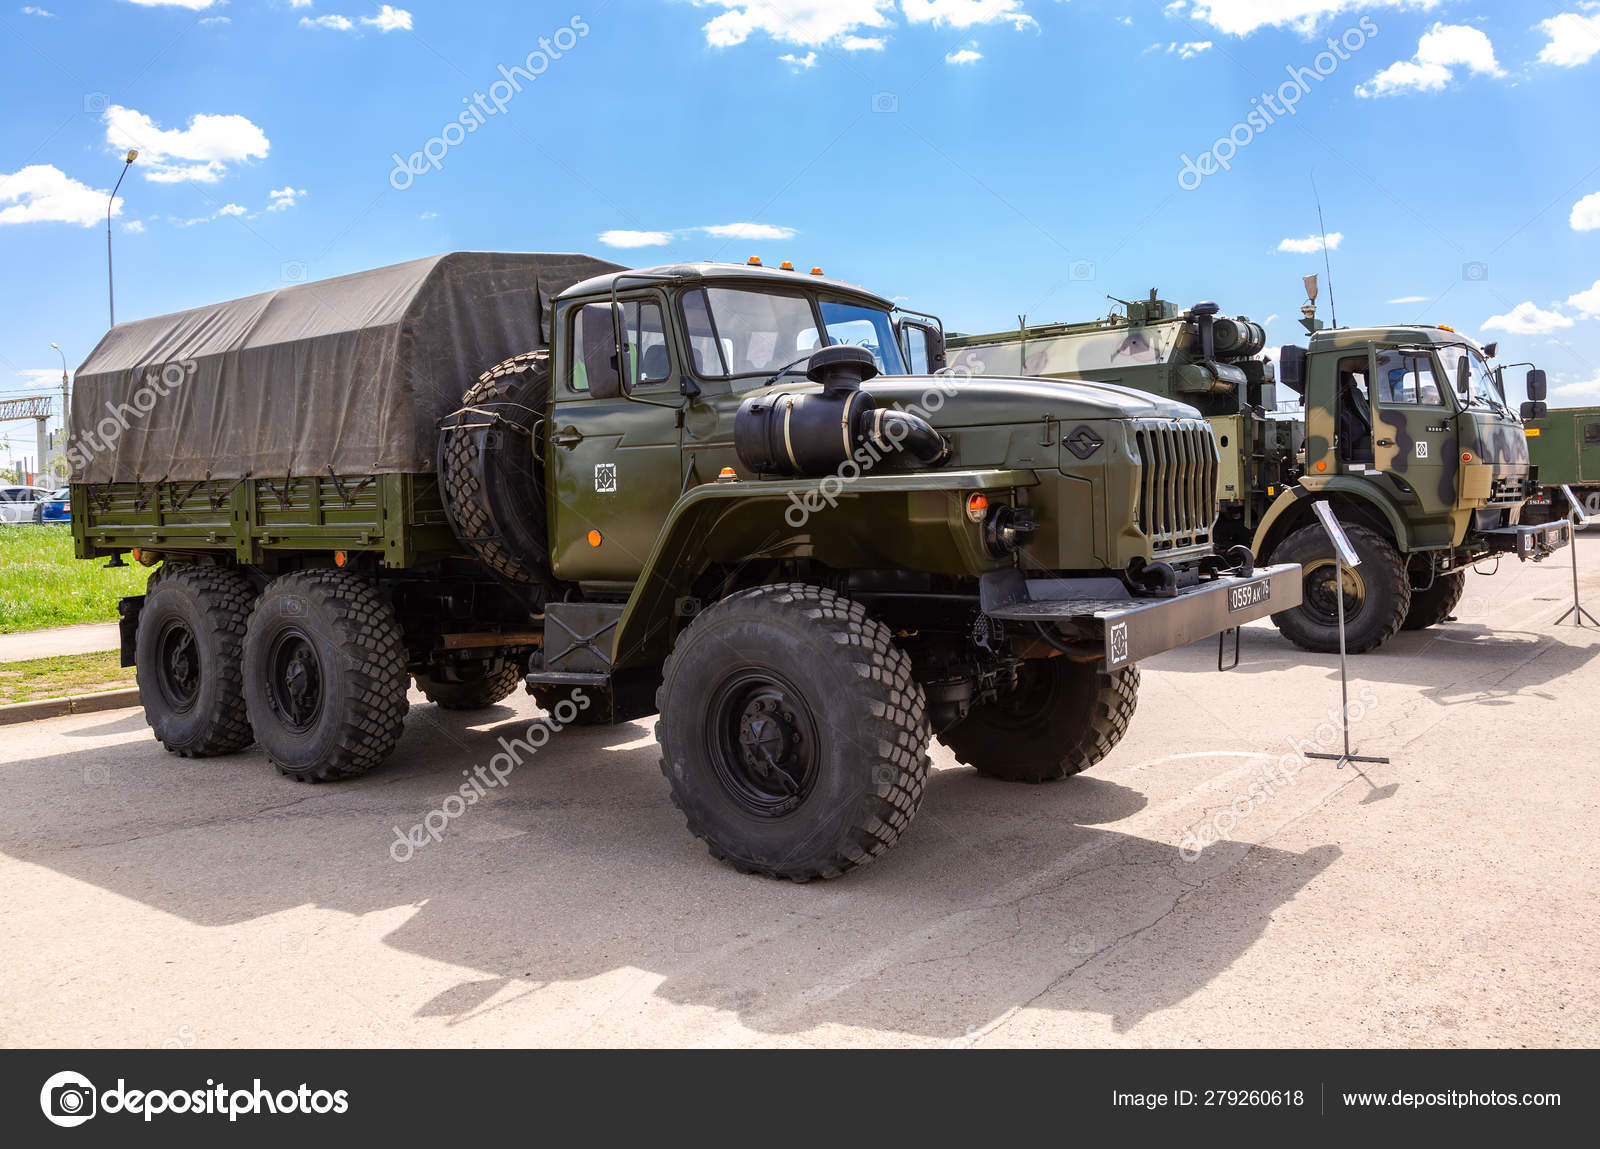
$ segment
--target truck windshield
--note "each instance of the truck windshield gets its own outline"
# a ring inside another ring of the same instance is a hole
[[[888,375],[905,373],[888,312],[853,303],[812,299],[806,295],[726,287],[709,287],[684,294],[683,311],[696,373],[704,377],[766,377],[823,345],[848,343],[863,346],[873,353],[880,371]]]
[[[1445,346],[1438,349],[1440,360],[1447,380],[1453,388],[1464,357],[1469,363],[1469,392],[1461,398],[1466,406],[1482,406],[1508,413],[1510,409],[1494,380],[1492,374],[1482,356],[1476,349],[1460,346]]]

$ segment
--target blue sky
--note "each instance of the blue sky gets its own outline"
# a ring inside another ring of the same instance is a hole
[[[453,249],[577,250],[640,265],[690,258],[790,260],[869,285],[966,331],[1090,316],[1153,286],[1183,305],[1204,297],[1268,323],[1273,344],[1296,339],[1301,275],[1323,270],[1311,180],[1323,199],[1340,323],[1444,322],[1548,368],[1556,403],[1600,402],[1600,157],[1591,122],[1600,100],[1600,2],[1340,4],[1339,0],[1185,0],[1118,5],[1092,0],[615,0],[566,4],[413,0],[41,0],[0,10],[0,241],[9,273],[0,284],[0,397],[57,382],[56,340],[76,367],[106,328],[104,210],[126,146],[142,148],[114,209],[118,316],[131,319]],[[31,454],[31,426],[0,424],[0,438]]]

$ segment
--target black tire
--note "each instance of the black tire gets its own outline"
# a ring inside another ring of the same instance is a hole
[[[257,739],[279,771],[299,781],[331,781],[364,773],[387,757],[399,739],[408,707],[406,657],[400,628],[393,611],[370,582],[354,572],[318,568],[285,575],[268,586],[251,617],[244,644],[245,699]]]
[[[250,745],[254,739],[243,696],[242,647],[255,590],[240,572],[221,567],[193,566],[152,575],[140,615],[136,641],[136,678],[146,718],[156,737],[169,751],[184,757],[207,757],[233,753]]]
[[[1020,670],[1018,688],[995,701],[972,708],[962,721],[939,737],[959,761],[987,777],[1013,782],[1048,783],[1080,773],[1104,759],[1124,736],[1136,709],[1141,674],[1135,665],[1107,674],[1102,663],[1081,663],[1060,657],[1026,662]]]
[[[679,638],[666,663],[657,700],[661,767],[691,832],[706,841],[711,854],[744,871],[800,881],[837,876],[884,854],[905,832],[920,802],[927,774],[929,730],[923,689],[913,680],[910,659],[893,643],[891,632],[857,604],[831,591],[806,584],[777,584],[741,592],[704,610]]]
[[[1465,570],[1453,573],[1437,575],[1432,586],[1425,590],[1412,590],[1410,607],[1402,625],[1402,630],[1421,630],[1444,621],[1451,615],[1463,596],[1466,577]]]
[[[540,434],[550,398],[549,351],[539,350],[514,357],[490,369],[463,396],[463,410],[450,417],[441,432],[439,475],[443,503],[460,540],[491,570],[506,581],[543,592],[550,584],[544,483],[540,458]]]
[[[1346,650],[1351,653],[1360,653],[1380,647],[1399,630],[1410,609],[1412,594],[1405,562],[1388,540],[1371,529],[1346,523],[1344,529],[1362,563],[1345,571]],[[1338,602],[1333,589],[1337,578],[1333,546],[1318,523],[1298,529],[1275,548],[1270,563],[1299,563],[1304,567],[1303,600],[1299,607],[1271,615],[1273,622],[1292,643],[1311,652],[1334,653],[1339,651]]]
[[[511,695],[522,682],[522,671],[516,662],[503,660],[492,671],[464,681],[452,681],[419,673],[414,676],[417,686],[429,701],[444,709],[463,711],[481,710],[494,705]]]
[[[566,726],[600,726],[610,724],[610,712],[609,699],[603,693],[587,687],[583,688],[590,698],[590,704],[585,708],[580,708]],[[558,686],[535,687],[532,693],[539,707],[548,714],[553,713],[556,706],[571,699],[575,688]]]

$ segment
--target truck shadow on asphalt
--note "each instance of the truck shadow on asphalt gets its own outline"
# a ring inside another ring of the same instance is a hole
[[[1558,632],[1503,629],[1456,621],[1423,631],[1401,632],[1376,651],[1348,657],[1352,690],[1357,682],[1387,683],[1410,688],[1437,704],[1509,705],[1519,694],[1551,699],[1548,684],[1579,670],[1600,653],[1600,645],[1585,640],[1575,627],[1571,637]],[[1303,667],[1319,668],[1327,679],[1332,703],[1338,703],[1339,655],[1301,651],[1271,627],[1254,627],[1246,631],[1244,657],[1233,675],[1275,675]],[[1216,640],[1207,640],[1163,654],[1142,664],[1147,670],[1216,675]],[[1511,677],[1517,679],[1514,687],[1504,685]]]
[[[514,773],[503,791],[469,809],[402,864],[390,844],[455,791],[464,770],[485,761],[536,714],[529,705],[464,717],[418,705],[395,757],[362,780],[307,787],[276,776],[258,751],[207,761],[178,759],[143,741],[109,748],[120,762],[92,780],[80,752],[0,767],[0,780],[15,797],[3,816],[5,852],[206,928],[231,927],[308,905],[352,915],[412,909],[383,940],[403,952],[477,972],[451,987],[384,985],[408,1017],[444,1018],[470,1042],[473,1021],[498,1011],[531,1044],[614,1044],[737,1040],[737,1024],[764,1035],[789,1035],[838,1024],[962,1044],[1024,1008],[1081,1013],[1085,1041],[1174,1006],[1219,977],[1260,938],[1275,914],[1341,855],[1333,845],[1298,853],[1221,841],[1186,861],[1167,817],[1134,789],[1089,775],[1051,786],[1009,786],[958,768],[936,769],[912,831],[880,862],[837,881],[801,885],[741,875],[710,858],[670,803],[649,724],[565,731]],[[324,923],[315,937],[279,937],[288,962],[346,944]],[[538,990],[610,975],[607,984],[545,1008]],[[640,1019],[663,1001],[695,1008],[658,1032]],[[273,945],[278,923],[264,923],[237,944]],[[1257,1008],[1272,989],[1255,985],[1238,1008]]]

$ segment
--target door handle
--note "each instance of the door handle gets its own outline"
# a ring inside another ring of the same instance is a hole
[[[553,433],[550,441],[557,446],[569,450],[577,446],[584,438],[583,434],[574,427],[569,427]]]
[[[1386,439],[1379,439],[1375,441],[1376,446],[1383,447],[1390,447],[1395,445],[1394,441]]]

